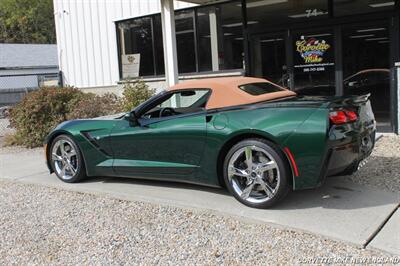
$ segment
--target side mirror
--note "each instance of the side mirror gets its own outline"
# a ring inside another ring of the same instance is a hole
[[[136,114],[135,111],[131,111],[131,112],[125,114],[124,118],[129,121],[130,126],[134,126],[138,125],[138,119]]]

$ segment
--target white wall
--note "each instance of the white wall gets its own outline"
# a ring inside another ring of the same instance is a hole
[[[109,86],[115,85],[119,78],[115,25],[114,21],[120,19],[146,15],[160,12],[160,0],[53,0],[56,26],[59,65],[64,74],[64,83],[70,85],[82,88],[86,87]],[[175,9],[193,6],[192,4],[175,1]]]

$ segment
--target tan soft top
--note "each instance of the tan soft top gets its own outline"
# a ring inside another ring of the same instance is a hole
[[[264,101],[277,99],[296,95],[297,94],[267,80],[259,78],[243,77],[225,77],[223,78],[216,78],[192,80],[183,82],[169,88],[168,91],[202,88],[203,89],[211,89],[212,93],[206,105],[206,109],[211,109],[255,103]],[[239,89],[239,86],[250,83],[270,83],[284,90],[283,91],[268,93],[255,96]]]

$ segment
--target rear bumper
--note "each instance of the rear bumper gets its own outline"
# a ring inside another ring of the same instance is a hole
[[[327,167],[324,176],[348,175],[353,173],[358,170],[359,163],[369,157],[375,145],[375,133],[376,135],[375,124],[358,131],[356,126],[350,124],[338,127],[333,127],[329,133],[329,149],[327,153],[326,163]]]

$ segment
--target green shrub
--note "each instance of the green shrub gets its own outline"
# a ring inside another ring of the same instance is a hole
[[[91,93],[85,93],[78,89],[70,87],[62,88],[44,88],[28,93],[21,102],[11,109],[10,114],[10,124],[16,130],[14,134],[7,137],[7,145],[23,145],[27,147],[36,147],[42,145],[44,139],[53,128],[60,123],[67,120],[90,118],[108,115],[125,111],[129,111],[155,94],[155,90],[150,89],[143,81],[139,80],[132,83],[126,83],[124,86],[123,97],[119,98],[114,94],[109,93],[101,96]]]
[[[97,96],[92,93],[85,93],[76,88],[66,87],[68,88],[42,88],[27,94],[21,102],[11,109],[10,116],[10,123],[12,127],[16,129],[14,136],[10,136],[8,143],[11,145],[23,145],[27,147],[36,147],[42,145],[44,139],[51,130],[58,124],[67,120],[81,118],[88,118],[111,114],[120,111],[120,106],[119,100],[116,95],[108,94],[104,96]]]
[[[133,108],[137,106],[151,97],[155,94],[155,90],[154,89],[150,89],[146,83],[142,80],[137,80],[137,81],[125,83],[123,89],[123,96],[121,100],[121,106],[122,110],[127,112],[132,110]]]
[[[75,102],[76,101],[70,102],[70,111],[67,116],[67,120],[90,118],[109,115],[119,112],[122,112],[120,103],[121,99],[118,98],[117,95],[111,93],[107,93],[101,96],[90,93],[86,93],[84,97]]]
[[[43,88],[38,90],[28,93],[21,102],[11,109],[10,114],[10,125],[16,129],[16,131],[14,139],[18,141],[16,144],[32,147],[42,145],[45,136],[58,124],[66,120],[71,107],[69,103],[84,97],[84,93],[75,88]]]

